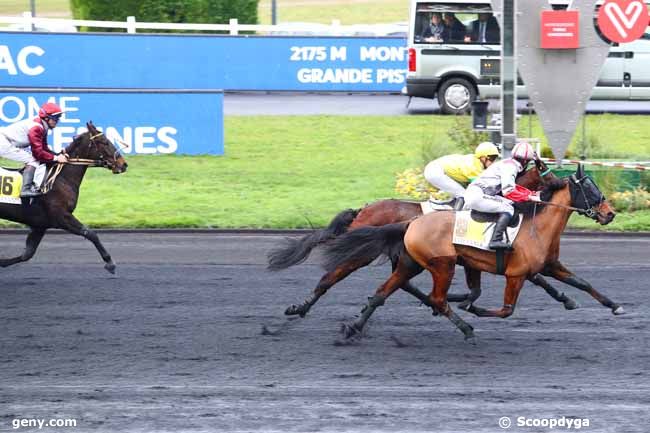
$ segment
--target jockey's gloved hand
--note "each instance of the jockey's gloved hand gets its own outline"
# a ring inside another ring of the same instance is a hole
[[[68,162],[68,158],[66,154],[62,153],[55,156],[54,160],[59,163],[64,163]]]
[[[540,202],[541,200],[539,193],[540,192],[536,192],[534,193],[529,195],[528,200],[529,201],[536,202]]]

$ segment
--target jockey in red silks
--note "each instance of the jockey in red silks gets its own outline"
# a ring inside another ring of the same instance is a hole
[[[49,130],[55,128],[63,112],[57,104],[48,102],[40,108],[38,117],[19,121],[6,127],[0,129],[0,157],[24,163],[26,164],[23,173],[23,186],[21,192],[21,197],[34,197],[40,195],[39,189],[34,183],[34,175],[37,168],[43,163],[54,161],[61,163],[67,162],[67,157],[64,153],[56,155],[49,148],[47,142],[47,134]],[[27,146],[31,148],[31,152],[27,150]]]
[[[511,157],[492,164],[473,182],[468,187],[465,194],[466,206],[471,209],[483,212],[500,214],[496,224],[492,238],[489,244],[489,248],[494,249],[510,248],[509,244],[504,241],[504,233],[514,214],[513,202],[540,201],[539,194],[529,190],[515,183],[517,175],[526,169],[528,162],[535,159],[535,154],[531,145],[526,142],[518,142],[512,150]]]

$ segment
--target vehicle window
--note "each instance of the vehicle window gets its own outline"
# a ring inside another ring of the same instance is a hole
[[[500,44],[500,28],[497,20],[492,13],[489,5],[481,4],[464,4],[460,11],[457,4],[431,3],[420,3],[417,8],[414,26],[414,43],[427,43],[438,44],[442,43],[463,44]]]

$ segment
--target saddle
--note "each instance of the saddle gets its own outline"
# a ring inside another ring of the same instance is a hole
[[[493,213],[489,213],[472,210],[471,213],[471,218],[476,221],[482,223],[494,223],[498,220],[499,214]],[[515,210],[514,216],[512,218],[508,226],[509,227],[513,228],[518,226],[521,216],[519,212]]]
[[[420,203],[423,213],[426,214],[435,211],[450,211],[454,209],[454,205],[457,198],[453,198],[445,200],[438,200],[430,198],[426,201]]]

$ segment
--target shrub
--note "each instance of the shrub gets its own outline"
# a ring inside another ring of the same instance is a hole
[[[236,18],[243,24],[257,24],[257,8],[258,0],[194,0],[190,1],[180,0],[114,0],[110,2],[103,0],[71,0],[71,6],[74,18],[81,19],[115,21],[125,21],[127,16],[136,16],[138,21],[147,22],[194,23],[228,23],[229,19]],[[121,29],[108,29],[101,29],[107,31],[124,31]]]
[[[440,134],[435,136],[430,143],[423,145],[421,153],[422,162],[425,164],[442,156],[457,153],[463,154],[472,153],[478,144],[484,141],[489,141],[489,137],[488,133],[473,131],[471,127],[471,118],[467,116],[456,116],[451,127],[447,130],[445,135]]]
[[[646,209],[650,209],[650,192],[641,186],[634,189],[622,192],[616,192],[609,196],[609,201],[617,211],[626,211],[631,212]]]
[[[397,174],[395,190],[399,195],[406,196],[418,200],[427,200],[431,197],[437,199],[442,199],[447,197],[447,194],[441,192],[429,184],[424,177],[423,173],[423,169],[419,167],[420,168],[411,168]]]

